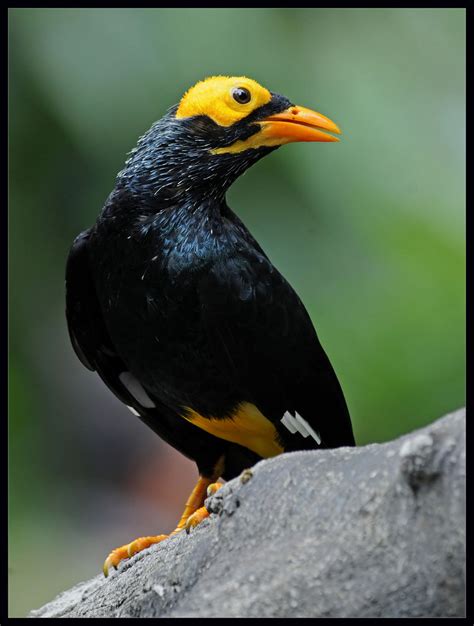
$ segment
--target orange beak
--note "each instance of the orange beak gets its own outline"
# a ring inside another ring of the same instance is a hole
[[[259,136],[271,140],[273,144],[284,144],[292,142],[336,142],[340,140],[329,133],[322,131],[328,131],[332,133],[341,134],[341,132],[337,125],[328,118],[321,114],[306,108],[298,106],[292,106],[281,113],[270,116],[258,122],[261,126],[262,130]]]

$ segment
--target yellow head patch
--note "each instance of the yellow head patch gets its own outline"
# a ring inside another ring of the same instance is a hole
[[[258,108],[268,103],[271,98],[270,92],[255,81],[245,77],[214,76],[199,82],[187,91],[181,99],[176,115],[177,119],[200,115],[205,115],[209,117],[220,126],[229,126],[241,120]],[[241,103],[236,100],[233,94],[235,89],[246,89],[250,95],[249,102]]]

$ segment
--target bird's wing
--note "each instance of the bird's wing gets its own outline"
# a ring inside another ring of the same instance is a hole
[[[144,399],[145,409],[147,403],[145,396],[141,397],[140,392],[147,394],[144,390],[138,389],[138,393],[133,387],[138,381],[130,382],[130,374],[115,348],[110,337],[105,324],[89,266],[88,247],[90,232],[89,230],[80,234],[75,240],[72,246],[68,257],[66,269],[66,315],[70,339],[76,354],[85,367],[92,371],[96,371],[112,392],[123,402],[137,412],[143,407],[140,401]]]
[[[332,447],[354,444],[351,422],[341,387],[329,360],[320,344],[309,315],[296,293],[265,256],[253,252],[246,256],[228,257],[215,263],[212,268],[200,281],[199,292],[203,322],[218,360],[234,385],[242,392],[242,400],[255,404],[262,413],[288,435],[286,449],[301,448],[301,435],[314,446]]]
[[[151,392],[145,389],[138,379],[134,376],[118,353],[106,328],[89,265],[88,247],[90,231],[85,231],[76,238],[70,251],[66,269],[66,315],[70,338],[76,354],[85,367],[97,372],[109,389],[143,421],[164,440],[187,456],[197,462],[200,470],[206,475],[214,471],[216,460],[216,452],[220,457],[221,451],[215,449],[214,438],[201,431],[197,437],[195,427],[190,425],[173,410],[164,404]],[[229,448],[226,472],[232,477],[242,468],[255,462],[246,450],[235,446]]]

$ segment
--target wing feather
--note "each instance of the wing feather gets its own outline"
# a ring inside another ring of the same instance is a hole
[[[202,278],[198,288],[204,326],[214,347],[215,357],[228,372],[234,384],[242,393],[242,400],[254,403],[263,414],[280,428],[286,443],[285,449],[309,447],[318,447],[318,438],[323,448],[354,444],[351,422],[342,390],[331,364],[319,341],[311,320],[303,304],[293,289],[267,258],[254,250],[251,255],[226,258],[215,264]],[[287,411],[299,426],[296,432],[289,428]]]

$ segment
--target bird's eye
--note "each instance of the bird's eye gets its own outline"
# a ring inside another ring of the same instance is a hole
[[[241,87],[237,87],[232,90],[232,95],[234,99],[235,100],[240,104],[247,104],[251,99],[251,95],[248,89]]]

